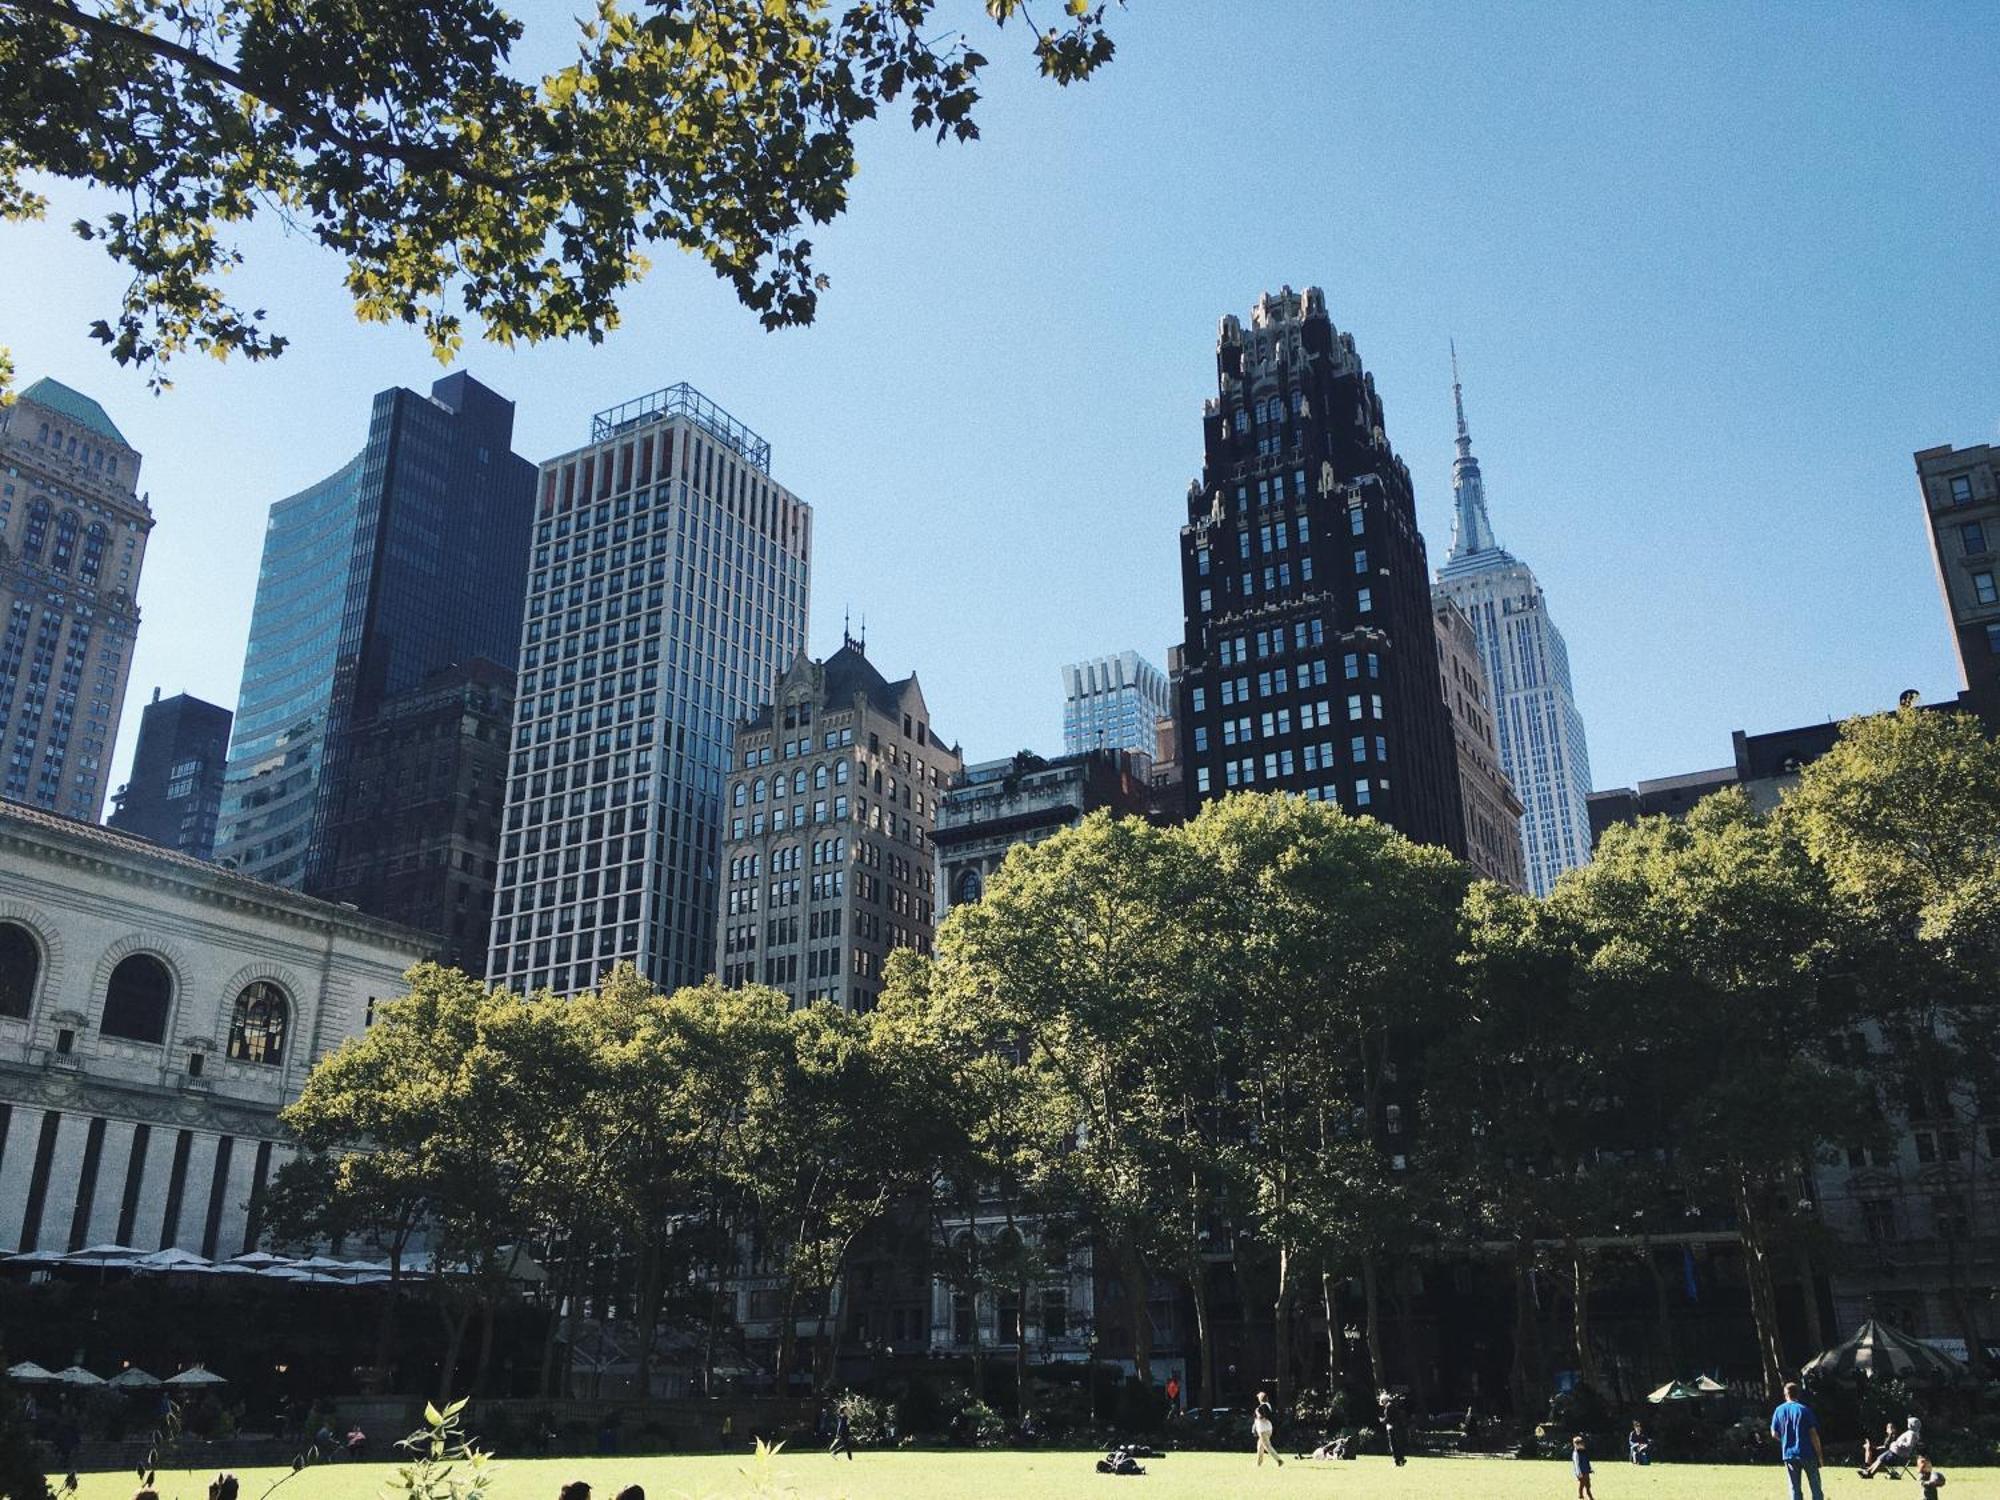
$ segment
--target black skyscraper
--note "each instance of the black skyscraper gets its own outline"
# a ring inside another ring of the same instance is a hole
[[[1413,838],[1464,853],[1453,731],[1441,695],[1428,566],[1408,473],[1385,437],[1381,404],[1350,337],[1333,329],[1318,288],[1286,290],[1260,298],[1247,331],[1234,316],[1223,317],[1217,347],[1219,393],[1204,408],[1204,476],[1189,492],[1189,521],[1182,534],[1185,634],[1179,708],[1189,809],[1238,789],[1299,794],[1377,817]]]
[[[113,795],[116,809],[107,821],[111,827],[199,859],[212,858],[232,719],[231,711],[185,694],[162,700],[155,688],[153,700],[144,710],[128,784]]]

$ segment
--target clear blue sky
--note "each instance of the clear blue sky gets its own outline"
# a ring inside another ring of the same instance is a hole
[[[1175,541],[1199,447],[1217,317],[1284,283],[1320,285],[1382,389],[1390,438],[1411,467],[1434,560],[1450,537],[1448,337],[1456,336],[1497,532],[1540,576],[1569,643],[1598,786],[1726,763],[1731,729],[1771,730],[1958,688],[1915,488],[1912,450],[2000,440],[2000,154],[1993,121],[2000,29],[1983,6],[1230,4],[1137,0],[1113,18],[1120,56],[1096,82],[1064,92],[1033,77],[1015,37],[980,40],[994,62],[981,143],[940,148],[900,127],[871,130],[849,215],[814,236],[833,281],[817,327],[769,335],[691,260],[663,259],[605,346],[471,347],[463,366],[518,402],[517,451],[537,460],[585,441],[592,411],[686,378],[773,441],[775,474],[817,508],[813,649],[837,646],[844,604],[867,614],[870,654],[886,672],[919,671],[937,724],[975,758],[1060,746],[1060,664],[1132,645],[1161,664],[1180,623]],[[413,333],[355,324],[333,258],[273,232],[254,237],[241,291],[295,340],[275,365],[183,361],[162,399],[100,355],[83,330],[109,309],[118,274],[66,233],[70,199],[42,226],[0,229],[0,329],[23,383],[48,373],[99,398],[139,449],[157,516],[117,780],[152,686],[234,703],[266,507],[336,468],[362,444],[372,392],[441,373]],[[566,4],[521,7],[543,49],[561,46]]]

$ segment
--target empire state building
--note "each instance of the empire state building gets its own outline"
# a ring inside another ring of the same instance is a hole
[[[1574,697],[1567,647],[1532,569],[1498,545],[1488,515],[1479,463],[1472,451],[1454,350],[1453,385],[1457,430],[1453,480],[1456,516],[1449,555],[1437,572],[1436,592],[1457,604],[1473,623],[1492,688],[1502,766],[1523,804],[1522,831],[1530,889],[1545,896],[1563,871],[1587,863],[1592,849],[1587,804],[1591,783],[1584,723]]]

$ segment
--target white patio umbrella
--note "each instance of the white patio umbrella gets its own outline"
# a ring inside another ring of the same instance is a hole
[[[133,1247],[109,1242],[83,1248],[73,1254],[77,1256],[110,1259],[131,1259],[139,1257],[144,1253]]]
[[[209,1270],[212,1264],[207,1258],[186,1250],[175,1247],[162,1249],[140,1257],[131,1263],[135,1269],[168,1272],[199,1272]]]
[[[73,1365],[55,1373],[54,1379],[59,1383],[80,1387],[98,1387],[107,1384],[105,1380],[79,1365]]]
[[[56,1374],[32,1361],[23,1361],[7,1368],[6,1375],[9,1380],[21,1384],[47,1384],[56,1382]]]
[[[158,1378],[138,1367],[132,1366],[124,1369],[109,1379],[107,1383],[111,1387],[130,1390],[157,1389],[164,1383]]]
[[[201,1365],[196,1365],[167,1378],[162,1384],[166,1386],[180,1388],[203,1388],[228,1385],[227,1379],[212,1372]]]
[[[5,1258],[9,1264],[46,1266],[64,1262],[67,1252],[51,1249],[41,1249],[34,1251],[11,1255]]]
[[[256,1250],[234,1257],[226,1263],[259,1271],[276,1266],[289,1265],[293,1263],[292,1259],[262,1250]]]

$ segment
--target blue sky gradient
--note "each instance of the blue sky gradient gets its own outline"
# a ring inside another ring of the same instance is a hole
[[[1890,705],[1905,686],[1935,698],[1959,686],[1909,459],[1913,449],[2000,441],[2000,151],[1992,124],[2000,29],[1979,5],[1346,5],[1139,0],[1113,18],[1120,56],[1097,81],[1064,92],[1033,77],[1016,34],[979,40],[994,61],[978,144],[940,147],[887,122],[868,129],[849,215],[813,235],[833,284],[815,328],[766,334],[696,262],[668,252],[603,346],[469,347],[462,366],[518,403],[516,450],[536,461],[587,440],[591,412],[686,378],[773,442],[775,475],[815,505],[814,653],[837,646],[844,605],[867,617],[870,655],[890,674],[919,671],[937,725],[975,759],[1060,746],[1060,664],[1131,645],[1161,664],[1181,625],[1175,540],[1199,453],[1216,318],[1283,284],[1318,284],[1383,391],[1390,438],[1411,467],[1434,561],[1449,543],[1452,430],[1447,339],[1457,337],[1470,420],[1500,542],[1536,568],[1568,642],[1598,786],[1727,763],[1731,729],[1767,730]],[[139,450],[157,516],[115,786],[152,686],[234,703],[267,505],[328,474],[362,445],[372,392],[441,373],[413,332],[356,325],[334,259],[271,228],[252,234],[239,292],[295,341],[274,365],[184,360],[160,399],[106,359],[83,331],[111,308],[119,273],[65,229],[85,200],[62,192],[46,225],[0,228],[0,330],[23,384],[49,374],[99,398]],[[523,5],[538,56],[562,50],[567,5]]]

